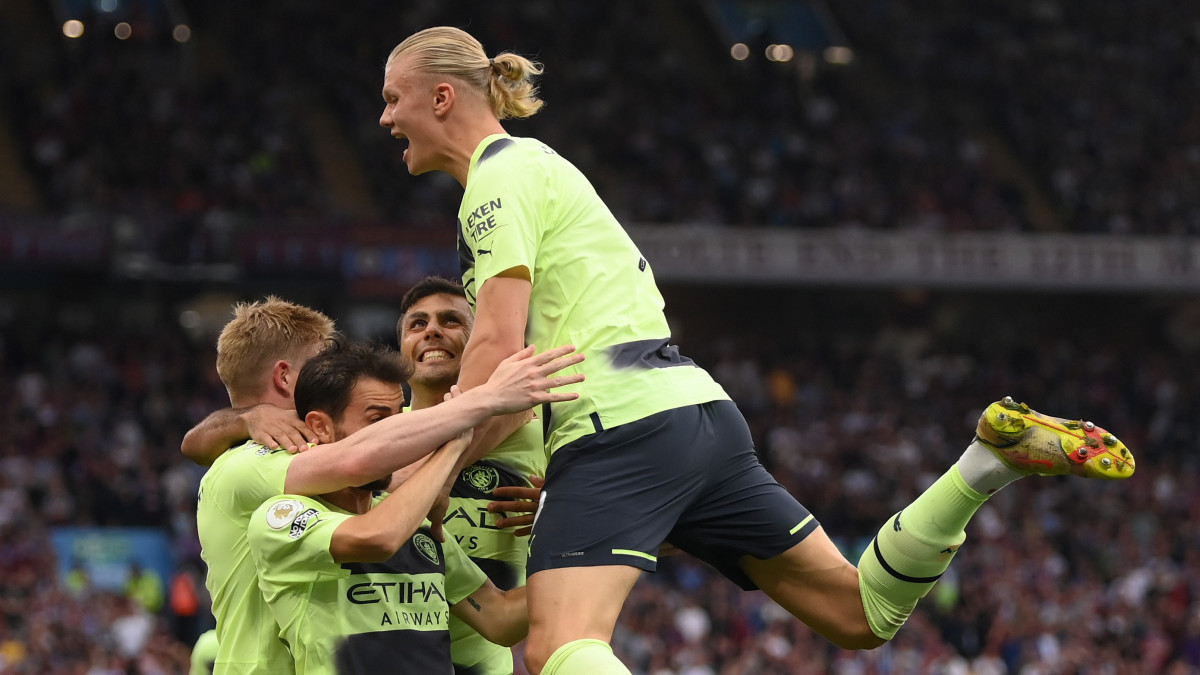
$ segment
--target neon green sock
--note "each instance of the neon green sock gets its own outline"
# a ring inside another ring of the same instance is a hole
[[[630,675],[630,671],[616,658],[609,644],[598,639],[583,639],[570,642],[560,647],[552,654],[542,671],[542,675]]]
[[[921,598],[925,596],[949,565],[954,555],[965,539],[964,526],[988,497],[970,488],[955,465],[911,504],[883,526],[859,561],[860,591],[868,623],[877,636],[890,640],[905,622]]]

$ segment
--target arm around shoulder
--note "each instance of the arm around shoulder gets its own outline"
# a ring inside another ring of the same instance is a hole
[[[222,453],[242,440],[250,438],[246,421],[241,417],[241,411],[233,408],[226,408],[212,413],[186,433],[181,444],[181,452],[188,459],[201,466],[211,466]]]

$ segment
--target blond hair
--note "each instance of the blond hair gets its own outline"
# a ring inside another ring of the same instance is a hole
[[[474,92],[484,97],[494,115],[499,119],[530,117],[545,104],[538,96],[533,78],[543,72],[543,65],[511,52],[504,52],[490,59],[478,40],[461,29],[442,26],[425,29],[410,36],[394,48],[388,58],[388,65],[403,56],[412,56],[412,67],[423,73],[453,77],[469,86]]]
[[[231,401],[241,401],[261,395],[266,385],[265,377],[279,360],[299,362],[312,355],[306,351],[332,337],[335,330],[333,321],[321,312],[283,300],[275,296],[268,296],[263,300],[250,303],[239,303],[233,308],[234,317],[223,329],[218,337],[216,365],[218,374],[228,391]]]

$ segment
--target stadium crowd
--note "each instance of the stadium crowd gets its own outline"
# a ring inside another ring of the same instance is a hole
[[[745,410],[766,464],[814,512],[852,561],[873,534],[872,527],[914,496],[962,451],[982,405],[1006,393],[1038,392],[1033,404],[1059,413],[1083,411],[1117,433],[1138,454],[1138,474],[1126,484],[1038,478],[1019,481],[992,499],[968,529],[968,540],[948,573],[894,642],[870,653],[838,651],[757,593],[744,593],[686,555],[667,559],[659,573],[642,578],[626,606],[613,645],[636,672],[658,675],[781,673],[921,673],[1200,672],[1200,498],[1190,484],[1198,466],[1192,448],[1200,358],[1153,332],[1125,331],[1075,340],[1049,336],[1020,347],[993,342],[968,347],[962,333],[880,320],[880,329],[859,333],[782,331],[774,336],[721,331],[694,349]],[[153,613],[118,593],[56,579],[47,530],[59,524],[141,524],[168,532],[179,561],[194,561],[197,549],[192,513],[199,470],[178,455],[180,435],[193,421],[224,403],[224,392],[212,370],[212,344],[192,339],[164,318],[106,332],[76,317],[70,324],[11,315],[3,326],[0,392],[7,435],[0,461],[0,673],[170,673],[179,671],[196,630],[182,631],[168,603]]]
[[[1020,159],[1052,198],[1063,222],[1074,232],[1194,235],[1200,232],[1200,95],[1192,85],[1200,75],[1200,63],[1186,55],[1197,50],[1200,9],[1184,0],[1171,0],[1144,5],[1078,0],[1054,0],[1016,5],[992,0],[965,6],[946,1],[926,4],[918,11],[899,4],[870,0],[839,3],[848,20],[853,15],[864,40],[885,52],[906,86],[917,86],[974,100],[1009,141]]]
[[[1031,230],[1029,193],[996,158],[1004,148],[1052,204],[1056,224],[1071,232],[1200,235],[1200,111],[1197,8],[1186,0],[1139,4],[1050,0],[1028,4],[933,2],[918,8],[876,0],[849,0],[835,10],[859,58],[849,67],[796,68],[728,59],[724,36],[691,5],[608,3],[472,5],[486,47],[511,46],[546,62],[547,113],[512,126],[513,133],[541,137],[582,168],[624,221],[959,231]],[[1192,488],[1200,363],[1195,345],[1139,330],[991,343],[927,319],[918,325],[888,323],[852,337],[792,330],[768,336],[706,324],[686,333],[685,351],[710,368],[747,414],[764,460],[855,560],[875,524],[907,502],[961,452],[983,404],[1009,393],[1053,414],[1086,414],[1121,436],[1139,458],[1138,474],[1126,485],[1028,478],[1002,491],[976,518],[954,565],[893,643],[871,652],[839,652],[756,593],[746,594],[684,556],[669,558],[635,587],[613,640],[619,656],[647,675],[735,675],[755,673],[1200,673],[1200,495]],[[269,32],[238,3],[188,3],[201,49],[158,36],[116,41],[99,13],[83,38],[50,47],[48,80],[3,79],[2,99],[48,214],[107,222],[116,237],[167,262],[228,260],[239,233],[272,221],[305,228],[345,223],[350,216],[320,186],[326,179],[309,129],[311,109],[327,109],[357,159],[382,222],[442,229],[457,203],[459,187],[440,178],[402,181],[398,147],[376,124],[382,59],[406,26],[456,21],[457,3],[422,1],[377,8],[378,14],[330,11],[309,3],[268,3],[277,18]],[[177,453],[183,431],[227,400],[213,369],[212,341],[193,340],[165,315],[118,323],[61,313],[0,312],[0,542],[0,675],[182,673],[197,626],[177,621],[169,602],[150,610],[125,594],[58,580],[48,529],[64,525],[144,525],[168,532],[180,562],[196,561],[194,502],[199,470]]]
[[[745,226],[994,231],[1033,230],[1032,200],[1048,199],[1053,217],[1040,225],[1078,232],[1195,234],[1200,226],[1200,197],[1194,189],[1200,158],[1200,103],[1192,86],[1195,8],[1183,1],[1133,9],[1122,3],[1044,2],[1031,6],[986,2],[965,10],[944,3],[917,11],[891,4],[860,0],[839,9],[837,17],[858,56],[847,67],[804,54],[789,64],[731,60],[723,27],[693,8],[667,3],[649,10],[632,4],[522,3],[518,8],[471,7],[485,46],[507,45],[545,61],[544,92],[553,112],[512,125],[512,132],[544,139],[587,172],[619,217],[630,223],[695,222]],[[444,177],[405,182],[397,145],[377,126],[381,65],[403,26],[454,23],[463,10],[454,3],[418,2],[361,15],[288,2],[273,6],[273,30],[264,32],[246,7],[202,4],[190,8],[199,46],[153,36],[117,41],[108,30],[117,17],[88,16],[95,28],[51,55],[55,79],[6,82],[10,112],[46,206],[61,215],[90,214],[132,229],[169,259],[185,241],[219,239],[267,219],[300,226],[354,220],[441,227],[457,200],[457,187]],[[372,215],[352,215],[325,190],[311,189],[345,166],[324,158],[313,122],[320,114],[337,121],[326,128],[346,145],[375,207]],[[555,30],[563,26],[588,26],[586,31]]]

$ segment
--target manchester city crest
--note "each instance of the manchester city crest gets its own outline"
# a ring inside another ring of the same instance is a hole
[[[412,540],[415,547],[420,553],[434,564],[440,564],[437,546],[432,538],[422,533],[417,533]]]
[[[493,467],[481,464],[475,464],[463,469],[461,476],[462,480],[473,488],[485,493],[489,493],[499,486],[499,472]]]

